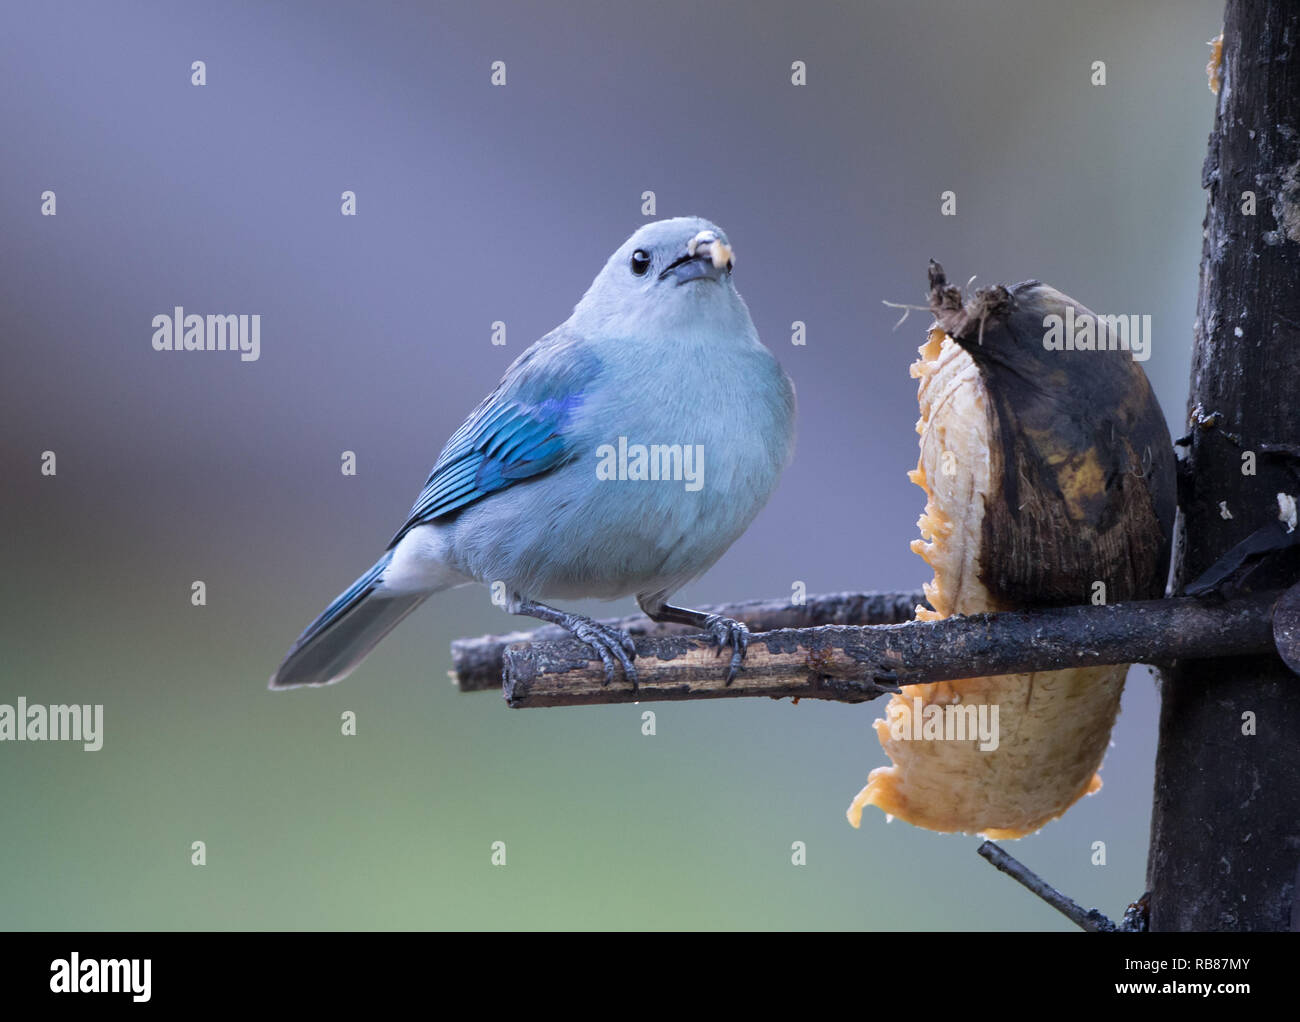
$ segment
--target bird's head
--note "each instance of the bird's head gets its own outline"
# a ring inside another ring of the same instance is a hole
[[[680,328],[691,323],[737,315],[745,309],[733,285],[734,253],[724,231],[712,223],[699,217],[681,217],[645,224],[614,252],[575,309],[575,320],[602,323],[607,329],[618,324]]]

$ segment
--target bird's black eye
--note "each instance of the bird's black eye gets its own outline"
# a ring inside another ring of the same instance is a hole
[[[651,264],[651,256],[644,250],[638,249],[633,252],[631,259],[631,268],[633,273],[638,276],[644,275],[648,270]]]

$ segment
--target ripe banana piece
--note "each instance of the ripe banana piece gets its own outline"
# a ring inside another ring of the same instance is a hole
[[[930,304],[936,320],[910,372],[918,381],[920,458],[909,478],[925,490],[927,501],[913,548],[935,571],[924,591],[933,609],[917,608],[917,619],[1094,602],[1157,598],[1164,594],[1175,508],[1175,462],[1166,422],[1134,351],[1117,346],[1127,322],[1097,316],[1072,299],[1038,281],[982,289],[967,303],[932,262]],[[1119,708],[1127,664],[969,679],[904,687],[873,726],[893,765],[875,769],[847,812],[856,827],[866,804],[925,829],[1012,838],[1032,833],[1102,785],[1098,773]],[[997,725],[996,742],[929,729],[918,720],[973,719],[980,706]]]

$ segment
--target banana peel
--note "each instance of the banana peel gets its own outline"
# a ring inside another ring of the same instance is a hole
[[[1168,427],[1142,368],[1103,320],[1069,297],[1037,281],[982,289],[967,303],[932,262],[930,304],[936,321],[910,370],[918,385],[920,457],[909,478],[926,492],[926,503],[912,547],[935,571],[924,592],[934,610],[918,607],[916,619],[1063,605],[1160,597],[1167,575],[1175,507],[1175,463]],[[873,727],[892,764],[875,769],[847,812],[855,828],[868,804],[922,828],[1008,839],[1032,833],[1101,786],[1100,768],[1119,709],[1128,664],[904,686]],[[919,739],[915,718],[952,705],[997,707],[996,745],[969,736]],[[1050,316],[1076,324],[1093,317],[1093,347],[1067,350],[1044,344]]]

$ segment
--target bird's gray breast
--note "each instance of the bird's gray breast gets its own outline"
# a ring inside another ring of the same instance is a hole
[[[598,399],[585,404],[576,424],[574,458],[553,472],[494,496],[490,506],[466,510],[455,546],[472,561],[471,573],[485,581],[500,579],[525,595],[540,598],[610,598],[670,591],[706,570],[741,534],[769,496],[789,455],[794,401],[785,376],[770,353],[755,343],[721,357],[651,359],[603,382]]]

